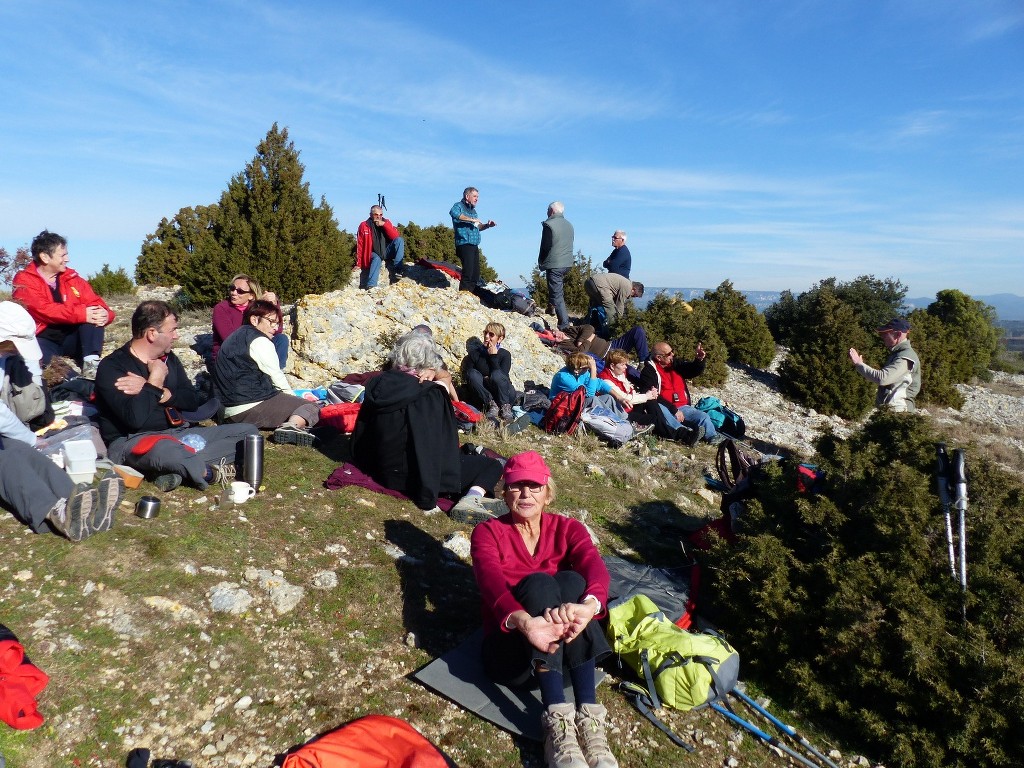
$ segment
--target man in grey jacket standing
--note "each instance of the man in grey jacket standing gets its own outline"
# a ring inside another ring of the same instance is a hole
[[[563,292],[564,276],[573,264],[574,229],[570,222],[564,218],[564,205],[556,200],[548,206],[547,213],[548,217],[542,224],[542,237],[540,246],[538,263],[541,270],[545,271],[549,302],[555,309],[559,329],[563,330],[570,325]]]

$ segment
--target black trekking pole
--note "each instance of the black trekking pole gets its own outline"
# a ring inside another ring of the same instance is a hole
[[[756,736],[767,744],[776,747],[794,759],[810,768],[820,768],[820,766],[792,749],[787,745],[716,702],[712,702],[710,706],[728,719]]]
[[[955,492],[955,505],[958,511],[959,579],[962,591],[966,593],[967,587],[966,532],[965,521],[967,506],[967,478],[964,449],[957,449],[953,451],[950,470],[950,480]]]
[[[780,720],[753,699],[735,688],[731,693],[773,724],[781,731],[799,744],[816,758],[825,763],[831,768],[840,768],[839,766],[807,741],[796,729]]]
[[[950,463],[944,443],[938,443],[936,447],[937,463],[936,475],[937,479],[937,491],[944,511],[950,568],[953,579],[957,579],[956,559],[951,516],[952,499],[950,497]]]

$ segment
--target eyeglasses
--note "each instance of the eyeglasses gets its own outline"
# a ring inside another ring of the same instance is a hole
[[[668,352],[654,353],[653,357],[660,358],[670,357],[674,356],[674,352],[670,351]]]
[[[246,294],[251,293],[251,289],[245,288],[247,289],[242,289],[235,286],[232,286],[228,289],[229,293]]]
[[[264,315],[259,318],[260,321],[264,321],[264,320],[268,322],[272,325],[276,325],[277,319],[273,317],[268,315]]]
[[[522,494],[528,491],[532,493],[538,493],[546,487],[544,484],[527,481],[522,481],[515,483],[506,485],[506,490],[516,493]]]
[[[622,240],[623,238],[619,236],[612,236],[611,239],[614,240]]]

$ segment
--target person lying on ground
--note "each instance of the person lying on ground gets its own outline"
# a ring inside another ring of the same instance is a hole
[[[542,716],[546,765],[615,768],[618,764],[609,748],[606,733],[606,708],[596,702],[596,663],[611,652],[598,621],[605,614],[610,580],[608,571],[585,526],[573,518],[546,511],[555,499],[555,486],[549,469],[540,454],[531,451],[512,456],[504,466],[504,498],[510,512],[476,527],[470,540],[473,571],[480,593],[484,635],[481,652],[485,672],[494,682],[513,687],[538,686],[545,710]],[[568,674],[576,704],[566,703],[563,682]]]
[[[273,442],[306,446],[313,445],[314,437],[308,430],[320,420],[320,404],[296,396],[280,368],[276,352],[271,339],[281,320],[280,310],[268,301],[258,300],[251,303],[242,315],[242,325],[224,341],[213,368],[213,383],[218,398],[224,407],[224,420],[230,424],[249,423],[263,429],[274,429]]]
[[[45,367],[54,355],[70,357],[78,365],[84,378],[94,379],[103,347],[105,327],[114,322],[115,314],[84,278],[68,266],[67,240],[58,234],[44,230],[33,239],[31,246],[33,262],[15,275],[12,281],[12,298],[26,308],[36,323],[36,335],[42,351],[41,366]]]
[[[131,318],[132,339],[100,362],[96,382],[96,399],[100,432],[113,462],[132,466],[149,478],[163,491],[173,490],[186,478],[201,491],[214,481],[224,485],[233,480],[244,437],[259,434],[256,425],[242,423],[205,427],[193,427],[181,417],[181,411],[195,411],[203,402],[172,348],[178,337],[178,318],[166,302],[153,300],[139,303]],[[197,451],[181,441],[190,435],[205,445]]]
[[[650,356],[646,333],[642,326],[634,326],[620,336],[608,340],[598,335],[594,326],[586,324],[581,326],[570,326],[563,331],[554,331],[553,336],[556,342],[556,348],[565,354],[577,351],[587,352],[599,361],[598,371],[602,370],[609,351],[615,349],[635,353],[642,365]],[[639,371],[630,366],[630,376],[639,377]]]
[[[665,342],[656,342],[653,347],[653,357],[644,367],[640,374],[639,389],[646,392],[654,388],[659,396],[644,406],[652,418],[657,436],[681,441],[693,446],[702,439],[715,445],[722,440],[708,414],[692,406],[687,380],[704,372],[706,353],[701,344],[697,344],[694,361],[676,360],[672,346]]]
[[[467,383],[486,413],[486,417],[511,422],[515,417],[511,407],[518,396],[509,376],[512,363],[511,353],[500,346],[505,337],[505,327],[501,324],[492,322],[485,326],[482,343],[477,339],[471,339],[464,369]]]
[[[228,298],[215,305],[212,314],[213,344],[210,365],[211,369],[225,340],[242,325],[242,314],[256,300],[268,301],[281,310],[276,294],[270,291],[264,291],[259,283],[253,278],[245,274],[236,274],[228,286]],[[289,347],[289,340],[287,335],[283,333],[283,323],[279,320],[272,339],[279,363],[279,367],[283,370],[287,362]]]
[[[491,493],[501,474],[501,463],[480,454],[460,452],[457,427],[448,390],[422,377],[422,371],[438,369],[441,364],[440,354],[431,336],[413,331],[400,337],[390,355],[388,368],[368,381],[352,438],[353,463],[384,487],[404,493],[422,510],[434,509],[440,495],[462,497],[448,514],[460,522],[476,523],[503,510],[499,500],[483,498]]]

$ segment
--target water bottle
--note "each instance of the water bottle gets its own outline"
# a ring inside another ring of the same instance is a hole
[[[262,490],[264,452],[265,438],[259,434],[246,436],[244,444],[242,479],[258,491]]]

